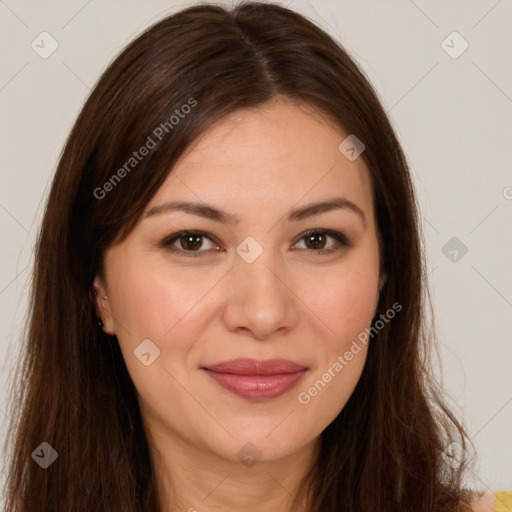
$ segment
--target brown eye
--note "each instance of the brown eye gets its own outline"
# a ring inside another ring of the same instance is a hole
[[[181,231],[170,236],[163,240],[160,245],[164,248],[172,252],[178,253],[185,256],[200,256],[204,253],[210,250],[218,250],[219,248],[217,244],[213,242],[212,237],[206,233],[197,231]]]
[[[186,250],[195,250],[200,248],[202,244],[202,236],[195,234],[189,234],[185,235],[182,235],[179,239],[182,248]]]
[[[325,234],[321,233],[318,233],[320,232],[308,235],[304,238],[306,242],[306,246],[310,249],[324,249],[326,242],[326,238]]]
[[[299,241],[299,245],[303,240],[306,247],[301,247],[312,253],[325,254],[340,250],[345,247],[349,247],[350,245],[348,238],[342,233],[330,230],[320,230],[311,230],[303,235]],[[333,243],[329,241],[333,239]]]

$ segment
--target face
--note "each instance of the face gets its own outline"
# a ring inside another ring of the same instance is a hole
[[[369,171],[360,157],[350,162],[337,148],[347,135],[329,124],[308,106],[296,106],[281,99],[256,110],[240,110],[217,123],[187,150],[146,208],[145,213],[127,239],[110,247],[105,256],[105,277],[94,279],[104,330],[117,336],[129,372],[137,390],[143,420],[155,432],[227,460],[237,461],[247,452],[268,461],[284,458],[313,443],[344,407],[362,373],[368,346],[353,341],[370,325],[376,310],[379,290],[379,253]],[[335,200],[330,206],[309,206]],[[243,358],[251,361],[231,362]]]

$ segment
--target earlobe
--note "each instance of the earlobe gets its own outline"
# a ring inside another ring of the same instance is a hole
[[[382,291],[382,290],[385,285],[387,281],[387,275],[385,274],[383,274],[379,281],[379,292]]]
[[[94,300],[96,312],[99,319],[100,320],[99,325],[106,334],[115,335],[111,310],[105,287],[102,280],[99,275],[96,275],[93,282],[94,290]]]

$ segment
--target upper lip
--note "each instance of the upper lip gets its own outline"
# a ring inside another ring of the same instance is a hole
[[[211,365],[204,366],[205,369],[219,373],[228,373],[242,375],[271,375],[297,373],[308,368],[289,360],[281,359],[274,359],[262,360],[247,358],[239,358]]]

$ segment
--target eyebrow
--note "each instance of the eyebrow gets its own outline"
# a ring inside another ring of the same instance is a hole
[[[180,201],[170,201],[151,208],[145,214],[145,218],[159,214],[180,211],[191,214],[200,216],[214,221],[232,225],[237,223],[241,220],[236,216],[218,209],[210,205],[203,203]],[[361,217],[364,225],[366,225],[366,221],[364,213],[354,202],[342,197],[337,197],[290,210],[286,217],[287,222],[296,222],[315,215],[337,209],[340,209],[352,212]]]

